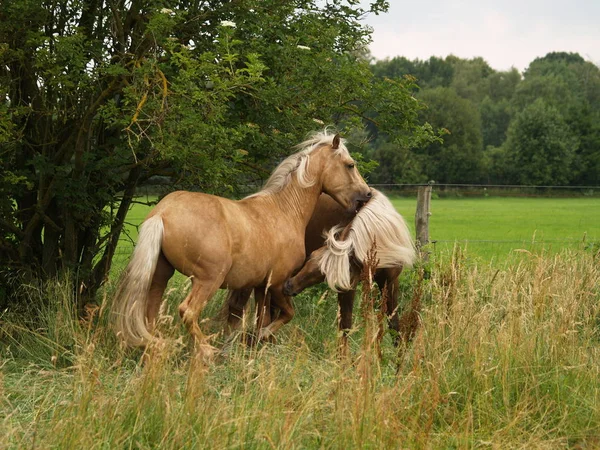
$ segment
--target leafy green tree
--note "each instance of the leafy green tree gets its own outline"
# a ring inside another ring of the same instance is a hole
[[[419,98],[436,105],[438,111],[422,113],[423,120],[429,120],[428,114],[438,115],[431,118],[433,127],[447,127],[452,134],[445,137],[446,144],[434,143],[424,152],[414,149],[399,150],[384,139],[375,141],[373,157],[386,165],[373,175],[387,181],[399,179],[395,172],[414,179],[431,178],[425,167],[434,168],[437,162],[429,160],[433,154],[446,152],[445,158],[456,149],[457,161],[465,157],[459,149],[474,147],[454,146],[452,151],[449,146],[454,139],[453,130],[461,130],[462,134],[466,128],[458,127],[452,115],[454,105],[427,97],[439,97],[441,93],[431,94],[432,88],[443,87],[453,90],[460,98],[470,101],[470,105],[465,108],[477,108],[483,150],[482,157],[466,158],[472,161],[481,160],[481,179],[491,183],[515,182],[511,175],[524,168],[511,166],[511,160],[506,157],[508,150],[506,144],[508,130],[517,115],[541,99],[559,113],[572,136],[577,136],[578,144],[569,166],[563,166],[564,173],[561,179],[568,179],[571,184],[584,185],[600,185],[600,68],[575,53],[553,52],[532,62],[522,76],[515,68],[504,72],[493,71],[483,58],[463,59],[451,55],[444,59],[434,58],[425,61],[408,59],[400,57],[374,62],[371,67],[377,77],[386,77],[414,76],[423,92],[414,94]],[[465,182],[473,179],[471,171],[456,170],[447,165],[447,171],[454,180],[458,180],[456,174],[471,174],[471,178],[460,179]],[[403,163],[409,161],[413,168],[408,176],[402,169]],[[398,164],[393,163],[394,151],[398,152]],[[435,178],[446,177],[436,169]]]
[[[460,183],[477,182],[481,179],[482,160],[483,156],[482,145],[481,124],[479,114],[474,104],[468,100],[461,98],[453,88],[437,88],[423,91],[419,99],[428,106],[422,113],[422,119],[436,128],[445,128],[448,132],[443,138],[443,142],[434,142],[422,149],[415,150],[423,159],[423,169],[427,179],[442,183]]]
[[[600,118],[600,69],[593,64],[584,60],[580,55],[572,53],[554,52],[533,61],[528,68],[523,81],[516,90],[512,103],[514,110],[521,111],[539,99],[543,99],[545,103],[552,106],[558,110],[574,136],[578,136],[579,142],[572,164],[569,168],[569,178],[573,184],[586,185],[595,185],[600,183],[599,167],[600,155],[600,129],[598,125]]]
[[[512,183],[511,172],[512,167],[508,161],[506,146],[504,145],[497,147],[493,146],[489,146],[484,149],[482,165],[482,182],[488,184],[508,184]]]
[[[511,70],[494,72],[489,75],[486,80],[487,81],[486,94],[492,100],[496,102],[504,100],[508,101],[511,100],[515,92],[516,88],[522,80],[522,76],[517,69],[513,68]]]
[[[447,87],[451,84],[454,74],[454,66],[448,60],[436,57],[432,57],[425,61],[418,59],[411,61],[404,57],[397,57],[374,62],[371,67],[375,76],[377,77],[400,78],[409,75],[415,78],[421,88]]]
[[[518,184],[545,185],[567,185],[572,177],[571,169],[578,143],[558,110],[552,106],[547,105],[543,99],[538,99],[517,115],[509,127],[506,145],[506,155],[509,161],[509,170],[511,181]]]
[[[483,146],[485,149],[489,146],[500,146],[506,140],[506,134],[512,115],[511,116],[510,102],[506,100],[493,101],[489,96],[486,96],[479,105],[479,110],[481,119]]]
[[[573,176],[570,182],[575,185],[580,185],[595,186],[600,185],[600,113],[592,108],[590,104],[585,104],[574,111],[570,117],[570,128],[571,134],[578,137],[579,143],[574,159],[573,166]]]
[[[399,79],[407,75],[411,75],[417,78],[419,74],[416,66],[419,64],[419,60],[411,61],[404,57],[396,57],[392,58],[387,58],[383,60],[379,60],[372,63],[371,69],[376,77],[385,78]]]
[[[542,98],[548,104],[553,106],[566,115],[568,115],[569,110],[575,107],[577,100],[574,96],[574,92],[570,86],[569,81],[562,77],[554,74],[543,75],[526,77],[516,90],[512,102],[515,111],[521,111],[533,103],[538,99]]]
[[[506,134],[512,115],[512,109],[511,100],[517,86],[521,80],[521,76],[515,68],[506,72],[494,72],[487,76],[486,81],[485,95],[479,104],[479,109],[481,118],[483,142],[484,150],[491,146],[498,147],[502,145],[506,138]]]
[[[487,79],[494,71],[483,58],[479,57],[468,60],[463,59],[453,56],[449,56],[446,60],[454,68],[452,81],[450,87],[454,88],[460,97],[470,100],[475,104],[479,104],[487,92],[488,84]]]
[[[384,140],[382,140],[367,153],[369,157],[378,162],[378,168],[370,175],[369,182],[377,184],[393,184],[416,183],[424,183],[428,181],[424,167],[426,159],[423,155],[414,154],[416,153],[409,148]]]
[[[309,132],[330,123],[348,131],[372,120],[368,112],[378,110],[377,129],[399,142],[416,140],[430,132],[416,123],[418,104],[411,96],[409,85],[374,78],[362,56],[370,31],[359,21],[367,11],[352,1],[325,3],[308,0],[257,0],[196,2],[186,0],[80,1],[4,0],[0,5],[0,92],[4,101],[0,106],[0,276],[4,282],[56,276],[60,271],[76,274],[80,304],[92,297],[107,275],[126,215],[139,185],[157,174],[169,178],[173,188],[192,188],[223,195],[235,195],[241,183],[260,181],[281,156]],[[387,9],[386,1],[376,0],[367,7],[376,14]]]

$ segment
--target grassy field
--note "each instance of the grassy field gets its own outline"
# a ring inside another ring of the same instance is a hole
[[[470,256],[479,258],[484,261],[503,261],[517,250],[522,249],[534,252],[548,251],[552,254],[565,248],[575,249],[600,240],[600,198],[521,198],[489,197],[487,198],[455,198],[433,199],[431,203],[430,234],[431,240],[435,241],[434,253],[448,255],[456,243],[460,245]],[[414,213],[416,209],[416,200],[404,198],[395,198],[392,202],[414,229]]]
[[[477,259],[481,262],[502,262],[511,257],[518,257],[514,250],[525,250],[538,253],[542,251],[553,253],[566,248],[576,249],[600,241],[600,198],[533,198],[483,197],[481,198],[455,198],[433,199],[431,204],[430,235],[432,241],[436,241],[431,250],[436,255],[446,257],[451,254],[455,244],[459,245],[470,258]],[[410,228],[414,231],[414,217],[416,209],[416,198],[394,197],[392,202],[407,221]],[[128,228],[132,240],[124,241],[120,247],[118,261],[122,264],[127,260],[138,231],[134,226]],[[127,220],[132,224],[140,223],[151,208],[137,203],[132,209]]]
[[[297,317],[281,331],[277,343],[250,349],[235,343],[209,366],[198,361],[186,338],[175,308],[186,292],[186,283],[175,284],[168,292],[159,330],[167,341],[148,350],[144,363],[139,350],[122,350],[111,331],[108,310],[115,284],[109,282],[102,303],[84,320],[75,319],[69,283],[59,281],[30,290],[30,311],[40,311],[36,321],[8,310],[0,313],[0,448],[204,448],[208,449],[489,448],[598,448],[600,444],[600,260],[597,249],[578,244],[586,232],[589,240],[598,240],[599,200],[489,199],[432,201],[431,236],[438,241],[430,280],[420,282],[415,270],[402,277],[403,301],[422,300],[421,323],[413,342],[396,350],[388,332],[379,343],[380,315],[370,307],[373,298],[367,291],[355,309],[355,328],[351,334],[349,357],[338,357],[335,297],[316,287],[296,298]],[[489,253],[485,246],[461,245],[450,252],[455,240],[488,238],[516,241]],[[411,224],[414,213],[414,201],[395,199],[395,204]],[[220,304],[215,300],[205,318],[214,316]],[[206,322],[202,326],[217,332],[219,323]],[[140,217],[146,214],[139,206],[132,213]],[[527,248],[511,257],[512,248]],[[570,244],[559,249],[558,240]]]

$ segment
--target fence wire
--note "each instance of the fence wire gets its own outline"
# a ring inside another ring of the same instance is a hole
[[[541,186],[527,185],[504,185],[470,184],[430,183],[423,183],[419,184],[371,184],[369,185],[389,195],[393,195],[408,196],[415,195],[419,187],[431,185],[433,190],[434,197],[444,198],[445,197],[487,197],[491,196],[508,197],[527,197],[534,198],[538,197],[542,198],[553,197],[559,198],[568,197],[600,197],[600,186],[557,186],[545,185]]]
[[[562,186],[504,185],[431,183],[416,183],[414,184],[369,184],[390,197],[416,198],[419,187],[432,185],[432,199],[454,198],[503,197],[526,198],[600,198],[600,186]],[[541,245],[566,246],[585,245],[597,246],[598,236],[592,236],[587,243],[582,241],[586,239],[572,238],[559,239],[555,238],[541,239],[472,239],[468,238],[448,239],[436,239],[436,235],[432,235],[431,240],[436,247],[447,247],[456,244],[462,245],[519,246],[532,246]],[[134,246],[134,238],[122,236],[116,252],[116,258],[123,258],[130,255]],[[166,193],[163,185],[158,192],[155,186],[143,186],[138,191],[138,195],[146,202],[150,199],[162,196]],[[405,218],[409,223],[413,221],[414,213],[407,216],[405,211]],[[434,204],[432,221],[436,219]],[[252,192],[257,191],[257,186],[252,186]],[[437,222],[435,226],[443,226]],[[135,227],[131,223],[128,228]],[[251,190],[250,186],[245,190]]]

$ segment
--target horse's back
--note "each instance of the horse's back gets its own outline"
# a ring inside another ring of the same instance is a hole
[[[160,215],[164,223],[163,252],[168,261],[179,271],[188,276],[198,273],[213,274],[217,272],[225,274],[224,287],[240,288],[260,285],[271,277],[285,279],[294,268],[303,261],[303,244],[300,239],[298,245],[294,245],[295,240],[291,219],[281,215],[278,211],[270,208],[266,200],[258,198],[251,201],[236,201],[207,194],[182,191],[178,191],[165,196],[157,205],[148,217]]]
[[[231,236],[226,224],[224,202],[232,201],[207,194],[183,191],[176,191],[165,196],[155,207],[148,217],[159,215],[163,221],[164,230],[162,246],[163,253],[169,262],[179,271],[188,276],[194,275],[199,267],[205,270],[215,269],[220,270],[227,270],[227,266],[231,264]]]

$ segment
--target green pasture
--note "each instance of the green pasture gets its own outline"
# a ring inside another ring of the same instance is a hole
[[[432,198],[430,224],[431,250],[435,256],[443,257],[449,255],[455,245],[459,245],[469,258],[487,262],[503,262],[508,258],[517,257],[525,251],[537,253],[544,251],[554,253],[562,249],[584,248],[600,241],[600,198],[536,198],[483,197],[479,198]],[[128,237],[124,238],[118,250],[116,265],[121,266],[127,259],[137,235],[136,224],[140,223],[152,207],[135,203],[128,216]],[[406,220],[413,233],[416,207],[416,198],[391,197],[393,204]]]
[[[566,248],[574,249],[591,245],[600,240],[600,198],[529,198],[483,197],[466,199],[456,198],[431,199],[430,236],[434,254],[441,255],[448,255],[456,244],[462,247],[468,256],[489,262],[502,261],[519,253],[523,250],[536,253],[543,251],[553,253]],[[414,230],[414,216],[416,208],[416,199],[404,198],[393,198],[392,202]]]

